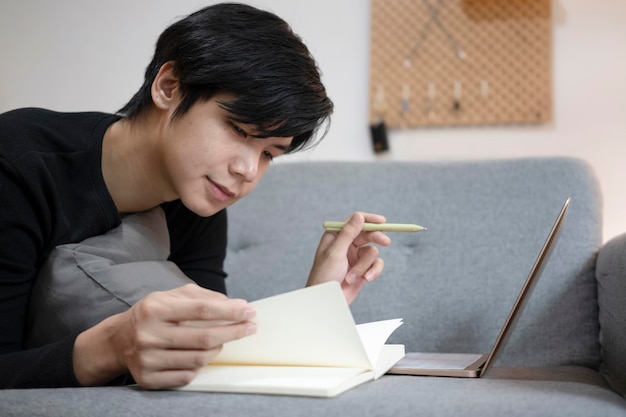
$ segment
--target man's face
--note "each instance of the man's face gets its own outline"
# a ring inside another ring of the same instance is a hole
[[[267,169],[272,159],[285,153],[292,142],[292,137],[255,138],[255,126],[241,124],[233,121],[228,112],[219,105],[218,101],[229,97],[221,93],[206,101],[198,101],[184,115],[172,120],[164,130],[161,149],[164,168],[173,188],[185,206],[200,216],[209,216],[232,204],[253,190]]]

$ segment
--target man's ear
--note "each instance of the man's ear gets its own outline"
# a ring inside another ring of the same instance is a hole
[[[154,104],[158,109],[165,110],[173,110],[173,106],[177,106],[179,98],[179,82],[174,70],[174,65],[172,61],[170,61],[162,65],[152,84],[151,93]]]

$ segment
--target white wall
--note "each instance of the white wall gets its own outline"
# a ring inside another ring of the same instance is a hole
[[[565,155],[586,159],[596,170],[604,192],[605,240],[626,231],[626,193],[623,186],[626,178],[626,1],[554,0],[554,121],[547,126],[526,127],[431,129],[391,132],[389,158],[423,160]],[[177,18],[216,1],[172,0],[4,0],[0,5],[0,111],[26,106],[38,106],[68,111],[97,110],[113,112],[123,105],[139,86],[158,34]],[[285,0],[252,0],[250,4],[268,9],[284,17],[303,38],[319,62],[327,88],[337,107],[329,135],[315,151],[295,157],[299,159],[373,160],[368,125],[369,2],[365,0],[327,0],[307,1]]]

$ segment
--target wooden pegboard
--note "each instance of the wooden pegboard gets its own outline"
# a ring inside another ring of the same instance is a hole
[[[552,32],[550,0],[371,0],[370,122],[375,123],[382,118],[389,127],[402,127],[536,123],[550,121],[552,113]]]

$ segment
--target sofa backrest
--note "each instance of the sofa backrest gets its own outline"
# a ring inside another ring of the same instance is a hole
[[[458,162],[308,162],[282,163],[272,166],[259,186],[251,195],[229,208],[229,243],[226,264],[229,295],[253,300],[302,287],[307,279],[324,220],[342,220],[356,210],[383,213],[390,223],[419,223],[429,229],[425,232],[406,234],[390,234],[393,242],[390,248],[380,248],[386,269],[379,280],[366,286],[352,306],[356,323],[401,317],[405,324],[394,333],[389,342],[405,344],[407,351],[456,352],[487,352],[491,347],[565,199],[571,195],[572,201],[560,238],[525,310],[496,365],[531,366],[584,365],[597,368],[600,360],[595,274],[595,256],[601,244],[601,197],[596,179],[589,166],[578,160],[567,158],[531,158],[511,160]]]

